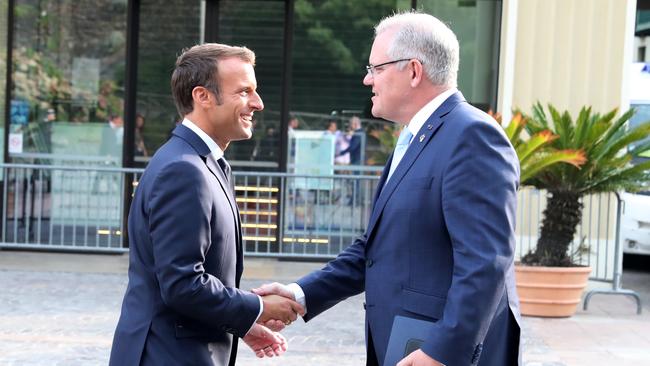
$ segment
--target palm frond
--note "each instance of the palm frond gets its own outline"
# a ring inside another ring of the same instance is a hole
[[[586,159],[582,151],[570,150],[563,150],[559,151],[554,151],[550,153],[542,154],[536,156],[525,163],[525,167],[522,165],[520,180],[522,185],[526,184],[526,183],[548,167],[561,162],[573,165],[578,168],[584,163]]]
[[[575,140],[580,146],[584,146],[585,139],[587,138],[588,133],[593,125],[593,119],[589,118],[591,111],[591,107],[583,107],[580,111],[578,118],[576,119]]]
[[[648,152],[649,150],[650,152],[650,140],[641,143],[637,145],[635,145],[629,150],[629,154],[633,156],[644,156],[643,154]]]
[[[518,138],[526,123],[526,121],[520,113],[516,113],[508,125],[504,129],[505,132],[509,140],[514,143]]]
[[[621,131],[617,133],[610,135],[610,139],[605,142],[605,148],[598,155],[594,156],[594,160],[601,160],[604,158],[612,157],[635,142],[640,141],[648,137],[650,133],[650,122],[645,124],[642,124],[627,132]]]
[[[650,134],[650,122],[643,123],[632,129],[626,130],[626,126],[634,111],[627,111],[617,118],[618,109],[614,109],[602,115],[594,112],[588,107],[582,108],[574,122],[567,111],[561,112],[551,105],[547,107],[548,114],[541,108],[541,104],[536,103],[531,116],[523,116],[531,120],[525,126],[537,126],[547,124],[549,115],[554,123],[550,131],[559,137],[551,142],[548,146],[558,151],[567,149],[580,150],[584,153],[585,161],[577,168],[568,164],[554,164],[535,171],[536,176],[529,178],[537,188],[552,190],[572,190],[580,194],[586,194],[624,189],[633,189],[646,185],[649,166],[645,162],[632,167],[631,160],[650,147],[650,143],[646,140]],[[645,141],[634,147],[628,150],[631,145],[641,141]]]
[[[550,145],[559,137],[553,133],[547,128],[542,127],[548,124],[545,119],[541,122],[524,116],[520,111],[515,110],[514,115],[508,126],[504,127],[504,131],[514,147],[520,162],[520,181],[522,185],[529,184],[536,175],[543,171],[548,167],[560,163],[571,164],[578,167],[584,163],[585,159],[585,155],[582,151],[567,149],[557,150]],[[489,114],[501,124],[501,116],[497,113],[490,111]],[[537,108],[538,113],[544,113],[541,104],[537,103],[534,109]],[[524,129],[529,137],[522,137]]]
[[[516,152],[521,164],[525,163],[528,158],[537,151],[545,145],[549,143],[558,138],[558,136],[553,134],[550,130],[546,130],[532,136],[524,143],[519,144],[516,148]]]
[[[539,124],[542,129],[550,129],[543,106],[540,102],[536,102],[533,106],[533,116],[532,121],[533,121]]]

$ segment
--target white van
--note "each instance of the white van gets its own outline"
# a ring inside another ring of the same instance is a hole
[[[621,219],[621,241],[624,253],[650,255],[650,193],[645,192],[641,194],[622,193],[621,198],[624,203]]]
[[[623,253],[650,255],[650,191],[634,193],[622,193],[621,198],[624,202],[621,219],[621,225],[620,238],[623,248]],[[639,124],[650,120],[650,64],[644,63],[633,63],[631,70],[632,74],[630,78],[630,100],[631,108],[635,108],[637,112],[629,121],[629,127],[634,127]],[[650,159],[650,151],[646,151],[639,160],[645,160]]]

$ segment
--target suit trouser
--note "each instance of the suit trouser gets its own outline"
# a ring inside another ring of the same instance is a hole
[[[371,333],[370,327],[368,327],[367,332],[367,338],[368,336],[367,345],[367,359],[366,366],[379,366],[379,362],[378,362]]]

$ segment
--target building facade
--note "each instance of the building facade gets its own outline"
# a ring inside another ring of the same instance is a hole
[[[92,156],[124,166],[141,166],[168,137],[179,117],[171,99],[169,80],[175,59],[182,49],[203,42],[218,42],[247,46],[256,52],[258,58],[256,70],[259,86],[266,108],[257,118],[255,138],[233,145],[226,154],[236,166],[268,167],[283,170],[286,166],[286,133],[289,116],[297,116],[303,130],[325,129],[328,116],[335,112],[341,130],[346,131],[347,117],[356,115],[369,120],[370,90],[361,84],[373,36],[373,24],[392,12],[415,7],[436,15],[452,25],[462,42],[460,86],[470,101],[484,108],[495,108],[501,1],[458,1],[454,0],[345,2],[316,0],[240,1],[134,1],[121,0],[75,1],[14,0],[4,3],[2,11],[5,27],[2,48],[11,58],[4,98],[7,135],[23,134],[22,146],[12,145],[5,154],[6,161],[14,161],[25,153]],[[119,121],[113,125],[114,139],[102,138],[112,116]],[[144,127],[137,128],[137,116],[144,120]]]
[[[290,141],[293,131],[324,131],[332,121],[345,136],[352,117],[360,117],[364,133],[362,162],[354,169],[340,165],[331,172],[363,172],[375,176],[392,148],[380,135],[394,132],[392,124],[373,118],[370,113],[370,89],[362,85],[373,36],[373,25],[392,12],[414,8],[429,13],[448,23],[460,40],[459,87],[469,102],[486,111],[497,110],[507,117],[513,108],[528,109],[535,101],[550,102],[563,109],[576,110],[587,104],[600,111],[626,105],[624,65],[632,60],[633,32],[637,1],[631,0],[384,0],[358,1],[300,0],[199,0],[191,1],[115,0],[8,0],[0,3],[0,103],[3,162],[97,170],[143,168],[157,149],[166,141],[179,118],[172,101],[169,82],[175,59],[183,49],[205,41],[247,46],[257,53],[256,76],[266,110],[256,115],[254,138],[232,144],[225,154],[237,172],[296,173],[295,144]],[[97,179],[98,173],[75,178],[45,169],[40,177],[19,179],[3,171],[5,185],[3,241],[18,241],[19,225],[27,226],[39,203],[27,203],[41,189],[47,194],[62,191],[68,196],[47,198],[41,226],[59,224],[61,237],[76,236],[76,228],[66,233],[67,225],[92,215],[100,218],[84,228],[84,236],[107,232],[124,247],[121,231],[137,174],[125,180]],[[290,187],[278,188],[275,207],[287,196],[301,203]],[[255,235],[280,240],[276,232],[259,233],[259,219]],[[312,200],[317,203],[322,193],[310,186]],[[81,194],[89,203],[82,205],[75,201]],[[263,225],[283,225],[281,218]],[[108,221],[121,230],[104,229]],[[34,241],[34,233],[23,240]],[[109,212],[110,219],[100,215]]]

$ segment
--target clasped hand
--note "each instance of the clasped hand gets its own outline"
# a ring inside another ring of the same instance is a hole
[[[288,349],[286,340],[278,331],[282,330],[285,326],[296,320],[298,315],[304,315],[305,311],[303,307],[295,301],[292,292],[279,283],[273,283],[253,290],[257,295],[261,296],[263,304],[263,311],[258,320],[258,324],[255,323],[243,340],[255,353],[258,358],[278,356],[285,352]]]
[[[256,323],[243,338],[243,341],[253,350],[257,357],[262,358],[265,356],[270,357],[279,356],[287,350],[287,343],[285,338],[279,333],[275,332],[264,326]]]
[[[282,330],[284,326],[290,324],[297,319],[298,315],[303,316],[305,313],[305,308],[296,302],[292,291],[284,285],[277,283],[266,284],[251,291],[262,297],[264,305],[264,310],[258,321],[259,322],[276,331]]]

